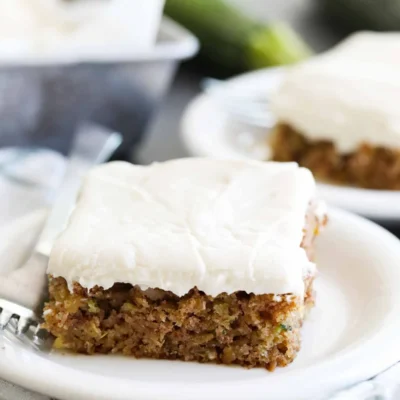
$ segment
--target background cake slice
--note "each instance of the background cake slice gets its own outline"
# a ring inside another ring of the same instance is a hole
[[[311,169],[316,177],[325,180],[368,188],[400,190],[400,109],[397,102],[400,97],[400,33],[378,33],[364,32],[355,34],[332,50],[295,67],[287,73],[280,88],[272,100],[272,108],[279,122],[273,136],[272,145],[273,159],[277,161],[296,161],[301,165]]]
[[[293,360],[300,346],[300,329],[307,310],[313,303],[312,285],[316,270],[313,261],[313,242],[326,218],[323,210],[315,199],[315,182],[310,172],[294,163],[272,163],[194,159],[183,159],[144,167],[118,162],[96,168],[87,177],[68,227],[54,246],[49,263],[50,299],[44,313],[47,328],[56,338],[55,347],[83,353],[119,353],[141,357],[192,360],[274,369],[276,365],[284,366]]]

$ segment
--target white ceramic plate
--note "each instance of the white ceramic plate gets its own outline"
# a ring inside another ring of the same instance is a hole
[[[265,129],[252,129],[254,142],[249,141],[249,137],[246,133],[247,127],[231,118],[210,95],[202,94],[190,103],[182,119],[181,132],[184,144],[191,155],[205,157],[255,159],[265,160],[269,154],[266,138],[267,134]],[[331,204],[374,219],[396,221],[400,221],[400,191],[382,191],[361,189],[324,184],[319,184],[320,196]],[[284,69],[272,69],[248,73],[228,81],[227,88],[233,91],[259,93],[264,89],[266,93],[270,93],[279,85]]]
[[[243,400],[251,394],[251,400],[313,400],[322,398],[341,388],[373,376],[382,371],[400,359],[400,343],[398,339],[400,307],[400,267],[400,243],[395,237],[371,222],[341,211],[331,211],[330,224],[318,242],[317,256],[320,267],[320,275],[316,282],[317,304],[304,326],[302,351],[292,365],[270,373],[262,369],[249,370],[238,368],[190,363],[148,360],[138,360],[116,356],[81,356],[38,353],[21,344],[6,339],[0,346],[0,377],[33,390],[66,400],[159,400]],[[10,259],[10,251],[20,252],[23,238],[25,247],[30,242],[43,217],[43,212],[18,221],[8,228],[0,231],[0,244],[6,236],[7,242],[15,245],[0,249],[0,266]]]

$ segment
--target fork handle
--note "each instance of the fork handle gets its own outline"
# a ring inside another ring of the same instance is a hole
[[[83,176],[87,173],[90,168],[109,159],[109,158],[122,142],[122,138],[120,134],[111,132],[105,128],[92,124],[85,124],[80,127],[75,138],[66,171],[63,182],[57,193],[57,198],[52,207],[49,215],[35,248],[35,252],[48,257],[54,242],[60,233],[65,227],[76,200]]]

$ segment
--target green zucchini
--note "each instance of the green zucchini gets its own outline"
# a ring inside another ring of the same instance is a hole
[[[311,50],[293,30],[285,24],[280,22],[276,23],[262,24],[243,14],[239,10],[222,0],[166,0],[165,14],[192,31],[199,39],[201,44],[201,55],[209,61],[231,71],[242,71],[297,62],[306,58],[312,54]]]
[[[365,29],[384,31],[395,31],[400,30],[400,0],[317,0],[325,13],[337,23],[352,30]]]

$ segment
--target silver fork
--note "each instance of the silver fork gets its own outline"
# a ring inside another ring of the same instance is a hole
[[[120,134],[111,132],[104,128],[93,124],[85,124],[80,127],[75,138],[63,182],[57,194],[57,198],[52,207],[36,245],[30,257],[23,263],[22,267],[5,277],[0,278],[8,284],[2,286],[0,292],[0,331],[11,333],[22,340],[28,340],[37,347],[43,345],[46,338],[46,332],[40,328],[42,311],[47,295],[47,279],[46,272],[49,255],[54,241],[65,226],[75,203],[83,175],[85,175],[91,167],[107,160],[121,144],[122,138]]]
[[[274,127],[276,120],[272,112],[270,100],[274,92],[278,89],[286,70],[286,67],[274,67],[263,73],[261,78],[257,80],[253,78],[239,79],[227,82],[211,78],[206,78],[201,82],[201,86],[204,92],[208,94],[221,108],[221,109],[235,121],[240,122],[245,126],[264,129],[266,131]]]

